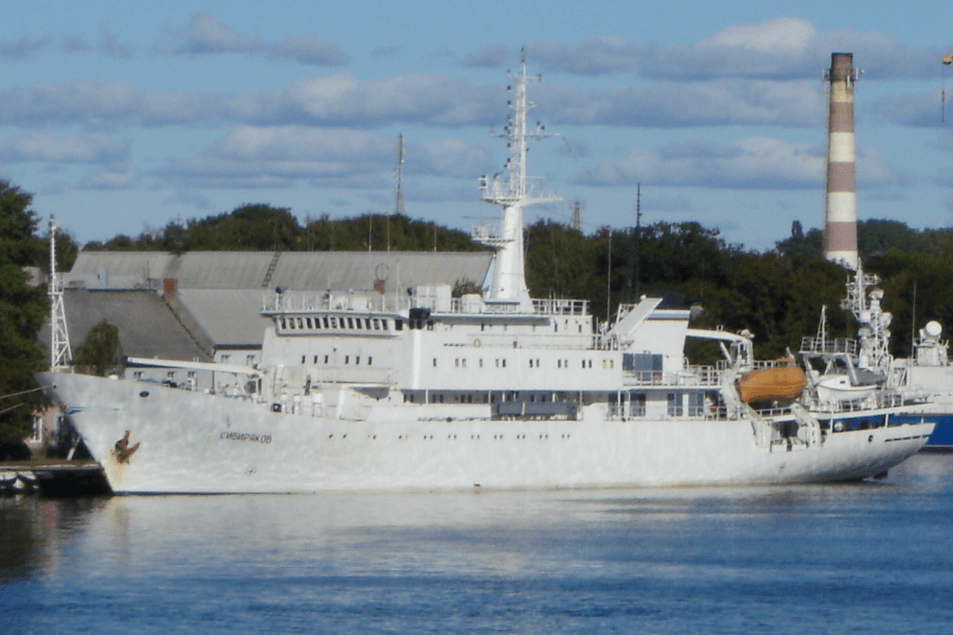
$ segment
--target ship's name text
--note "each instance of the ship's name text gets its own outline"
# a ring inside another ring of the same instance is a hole
[[[261,435],[246,433],[223,431],[220,436],[220,439],[224,440],[249,442],[265,444],[270,444],[272,440],[271,435]]]

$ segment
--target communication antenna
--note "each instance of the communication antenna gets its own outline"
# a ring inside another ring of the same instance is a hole
[[[611,317],[611,285],[612,263],[612,231],[610,226],[609,230],[608,243],[607,286],[607,295],[606,304],[607,308],[606,317],[606,326],[609,322]]]
[[[632,231],[632,239],[630,242],[629,257],[626,272],[626,281],[621,302],[638,302],[640,295],[639,279],[640,275],[640,244],[641,240],[640,223],[641,216],[640,205],[640,184],[637,184],[636,211],[636,223],[635,227]],[[633,295],[633,276],[635,280],[635,289]]]
[[[397,164],[395,172],[396,184],[395,209],[394,216],[402,216],[405,212],[404,199],[402,181],[402,168],[404,160],[403,139],[403,134],[399,132],[397,140]],[[389,220],[388,218],[387,231],[387,251],[390,252],[390,243]]]
[[[525,50],[521,55],[520,71],[507,73],[512,83],[507,87],[513,98],[507,104],[512,111],[501,134],[490,134],[506,140],[511,155],[504,166],[505,174],[485,175],[480,177],[481,200],[504,208],[499,228],[494,232],[482,227],[472,232],[475,240],[496,250],[493,281],[485,301],[506,305],[523,312],[533,312],[533,306],[525,280],[524,259],[523,208],[533,204],[558,201],[562,198],[541,190],[539,180],[528,176],[526,168],[527,142],[553,136],[537,121],[535,128],[527,129],[527,114],[535,105],[527,97],[527,84],[531,81],[541,81],[541,76],[527,76]]]
[[[638,303],[640,296],[640,257],[641,235],[641,213],[640,204],[641,200],[640,183],[637,186],[636,210],[635,263],[635,296],[634,300]]]
[[[51,370],[55,372],[65,370],[73,360],[70,346],[63,300],[63,291],[56,268],[55,231],[57,226],[53,217],[51,215],[50,224],[50,276],[48,293],[51,307]]]
[[[583,202],[576,198],[571,205],[572,212],[571,221],[571,229],[578,231],[582,231],[582,212],[585,206]]]
[[[945,68],[953,63],[953,54],[942,56],[941,60],[944,66],[941,95],[941,123],[945,123],[945,103],[946,99],[945,94],[945,87],[946,73]]]
[[[397,139],[397,165],[395,170],[396,186],[395,215],[402,215],[405,211],[402,181],[402,168],[404,161],[403,134],[399,133]]]

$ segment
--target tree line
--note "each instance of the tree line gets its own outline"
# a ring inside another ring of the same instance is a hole
[[[432,222],[412,219],[403,214],[385,215],[368,213],[353,218],[331,219],[326,213],[315,219],[307,218],[302,226],[289,208],[278,208],[263,204],[245,204],[228,213],[180,222],[170,222],[160,230],[146,230],[136,237],[118,235],[104,242],[94,241],[84,247],[91,251],[165,251],[179,254],[191,251],[469,251],[481,249],[472,243],[466,233],[445,228]]]
[[[717,231],[693,222],[659,222],[640,228],[614,229],[603,226],[590,235],[546,219],[525,227],[526,281],[533,296],[587,299],[599,320],[611,319],[618,303],[635,303],[640,296],[664,296],[669,305],[700,308],[692,326],[752,332],[757,357],[773,358],[798,349],[802,336],[815,334],[822,306],[828,306],[828,332],[833,336],[855,336],[852,318],[839,309],[849,272],[821,257],[821,230],[804,231],[799,222],[792,225],[791,235],[763,253],[727,243]],[[300,223],[289,209],[249,203],[227,213],[168,224],[160,230],[147,230],[135,237],[123,235],[86,244],[84,250],[189,252],[226,250],[271,251],[468,251],[485,249],[471,241],[467,233],[403,215],[366,214],[346,219],[331,219],[326,215]],[[913,332],[931,318],[953,327],[953,229],[915,230],[898,221],[870,220],[858,223],[859,248],[866,272],[880,275],[885,293],[884,309],[893,313],[892,350],[898,356],[910,355]],[[32,197],[6,182],[0,183],[0,397],[35,386],[31,374],[46,365],[35,338],[48,311],[45,289],[28,288],[23,267],[32,265],[47,269],[48,235],[40,230],[37,214],[30,209]],[[0,438],[21,438],[29,433],[29,412],[41,399],[36,395],[26,406],[0,415]],[[57,233],[58,268],[68,271],[81,248],[65,230]],[[701,345],[690,353],[712,358],[718,351]]]

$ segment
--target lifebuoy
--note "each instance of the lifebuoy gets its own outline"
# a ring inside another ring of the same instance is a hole
[[[474,348],[480,348],[481,346],[481,342],[478,338],[474,340],[473,344]]]

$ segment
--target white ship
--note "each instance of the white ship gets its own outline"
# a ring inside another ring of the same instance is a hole
[[[948,452],[953,450],[953,370],[948,355],[948,342],[942,339],[942,325],[936,321],[929,321],[912,342],[913,357],[896,359],[889,351],[891,314],[882,309],[883,292],[879,287],[880,277],[863,272],[862,264],[859,260],[857,269],[847,283],[847,296],[842,300],[841,308],[851,312],[859,326],[857,339],[826,338],[826,315],[823,310],[817,337],[803,337],[800,352],[803,358],[823,360],[824,372],[808,371],[813,377],[819,401],[827,403],[840,402],[869,403],[885,390],[901,390],[909,397],[930,400],[930,406],[920,410],[912,417],[897,418],[897,421],[915,421],[923,419],[936,423],[936,427],[927,444],[926,450]]]
[[[449,287],[416,288],[398,297],[375,293],[333,292],[317,296],[278,290],[261,312],[270,319],[257,367],[133,360],[129,364],[184,368],[234,378],[231,390],[203,391],[191,383],[175,388],[124,377],[101,378],[56,370],[41,375],[104,471],[115,493],[279,493],[574,488],[795,483],[862,479],[879,475],[918,451],[934,427],[909,417],[900,425],[892,417],[923,407],[888,389],[880,389],[861,406],[851,401],[819,402],[815,388],[790,379],[790,363],[774,383],[771,366],[753,361],[750,337],[723,332],[690,329],[688,311],[663,308],[658,298],[620,307],[611,324],[595,325],[585,300],[531,300],[523,276],[522,207],[556,198],[540,193],[526,175],[526,142],[545,133],[527,130],[526,64],[512,77],[513,113],[504,132],[512,151],[503,177],[482,178],[482,199],[504,208],[499,229],[479,228],[474,237],[496,250],[492,283],[484,293],[453,298]],[[715,366],[693,366],[684,359],[685,337],[719,340],[725,359]]]

